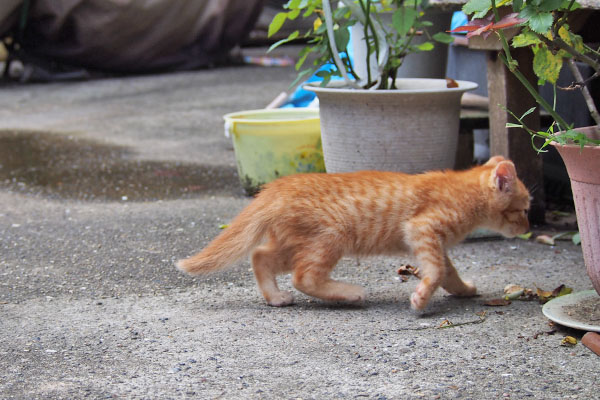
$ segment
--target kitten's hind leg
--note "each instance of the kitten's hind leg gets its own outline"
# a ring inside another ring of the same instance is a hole
[[[442,286],[448,293],[458,296],[462,296],[466,297],[475,295],[477,291],[476,287],[472,283],[464,281],[461,279],[457,271],[450,260],[447,255],[445,256],[446,274]]]
[[[287,291],[281,291],[277,284],[276,275],[289,271],[290,265],[290,252],[277,247],[277,243],[273,240],[266,244],[257,248],[252,255],[252,267],[259,288],[268,305],[278,307],[290,305],[293,303],[293,297],[291,293]]]
[[[337,281],[330,278],[330,274],[340,257],[339,255],[332,255],[324,251],[321,253],[312,249],[304,254],[296,254],[293,270],[292,280],[294,287],[306,294],[315,297],[328,301],[338,302],[337,301],[354,303],[363,301],[366,297],[365,291],[362,287]]]

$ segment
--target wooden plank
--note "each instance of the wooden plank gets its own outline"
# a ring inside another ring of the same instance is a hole
[[[521,115],[531,108],[537,106],[532,97],[523,86],[504,65],[497,53],[492,51],[488,53],[488,90],[490,101],[489,117],[490,121],[490,151],[492,155],[502,155],[514,161],[519,176],[532,193],[533,199],[530,214],[530,220],[535,223],[544,223],[545,201],[543,178],[542,159],[532,147],[530,136],[524,130],[506,127],[506,122],[518,122],[505,110],[510,110],[516,115]],[[532,52],[527,48],[514,50],[513,56],[519,62],[521,72],[532,82],[536,82],[532,67]],[[540,126],[539,107],[524,119],[526,123],[532,130],[538,130]]]

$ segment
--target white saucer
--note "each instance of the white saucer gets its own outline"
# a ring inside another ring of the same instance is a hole
[[[561,325],[581,330],[588,331],[600,332],[600,297],[595,290],[587,290],[566,295],[552,299],[543,306],[542,311],[545,316],[551,320]],[[581,306],[576,309],[580,312],[574,313],[574,306],[583,304],[590,309],[584,311]],[[593,319],[591,317],[593,312]]]

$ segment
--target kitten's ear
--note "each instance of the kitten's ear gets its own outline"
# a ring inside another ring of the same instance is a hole
[[[503,156],[498,155],[498,156],[491,157],[484,165],[495,166],[499,163],[506,160]]]
[[[490,185],[500,192],[511,192],[514,186],[517,179],[517,175],[516,170],[514,164],[510,161],[505,160],[498,163],[494,169],[490,177]]]

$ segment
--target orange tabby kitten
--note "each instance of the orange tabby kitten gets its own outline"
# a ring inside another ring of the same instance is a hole
[[[177,263],[178,268],[190,274],[202,274],[228,267],[256,247],[252,255],[252,267],[259,287],[268,304],[274,306],[284,306],[293,303],[292,293],[279,290],[276,275],[291,272],[294,287],[307,294],[324,300],[354,302],[361,301],[366,297],[363,288],[330,279],[330,273],[343,255],[369,255],[411,252],[418,263],[421,280],[410,299],[412,307],[418,310],[423,309],[438,286],[457,296],[473,296],[477,289],[470,283],[462,281],[447,255],[447,249],[456,244],[477,227],[489,228],[511,238],[529,230],[527,215],[530,199],[528,191],[518,178],[512,162],[497,155],[483,165],[464,171],[438,171],[415,175],[391,172],[366,171],[341,174],[304,174],[285,177],[266,185],[253,201],[237,216],[229,226],[200,253]]]

